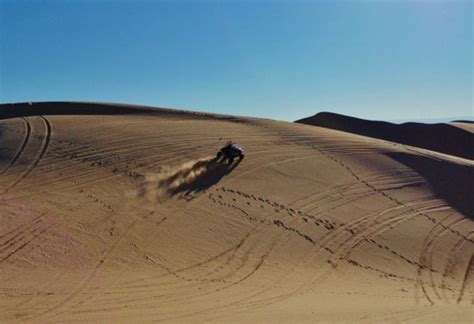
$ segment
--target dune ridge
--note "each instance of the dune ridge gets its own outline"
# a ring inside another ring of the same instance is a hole
[[[135,322],[388,322],[469,322],[474,315],[474,232],[472,196],[474,162],[464,158],[326,128],[253,118],[195,113],[176,110],[96,103],[37,103],[0,106],[0,303],[0,322],[62,323],[67,322]],[[241,163],[232,165],[214,163],[211,159],[228,138],[242,144],[247,156]]]
[[[455,127],[461,124],[469,124],[466,122],[453,123],[453,125],[441,123],[436,124],[410,123],[396,124],[380,121],[372,121],[326,112],[322,112],[313,116],[294,121],[298,123],[329,128],[356,134],[385,140],[414,146],[469,159],[474,159],[474,137],[471,131],[466,131],[467,126]]]

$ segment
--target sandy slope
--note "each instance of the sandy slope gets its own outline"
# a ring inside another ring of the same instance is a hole
[[[82,115],[78,105],[73,115],[58,115],[46,105],[33,105],[35,109],[25,113],[42,115],[0,119],[0,322],[127,322],[136,321],[215,322],[416,321],[472,321],[474,286],[474,232],[472,196],[473,161],[388,142],[317,127],[265,120],[164,111],[152,113],[143,111],[97,115]],[[233,167],[206,162],[229,137],[237,141],[246,149],[246,160]]]
[[[402,144],[423,148],[447,154],[469,159],[474,159],[474,136],[472,136],[472,125],[468,122],[440,123],[430,124],[410,122],[410,123],[397,124],[381,121],[368,120],[327,112],[320,112],[313,116],[295,121],[295,122],[310,125],[324,127],[369,137],[381,139]]]
[[[474,122],[451,122],[450,125],[454,126],[469,132],[472,133],[474,133]]]

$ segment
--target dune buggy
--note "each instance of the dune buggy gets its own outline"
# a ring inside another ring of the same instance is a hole
[[[238,145],[231,141],[230,141],[223,147],[219,151],[216,156],[216,160],[218,163],[221,158],[224,163],[227,159],[229,164],[232,164],[235,158],[239,158],[239,162],[243,160],[245,156],[242,147]]]

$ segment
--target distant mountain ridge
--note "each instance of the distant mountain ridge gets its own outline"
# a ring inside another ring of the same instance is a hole
[[[445,123],[427,124],[410,122],[401,124],[397,124],[381,121],[373,121],[327,112],[322,112],[313,116],[294,121],[297,123],[323,127],[361,135],[419,147],[451,155],[469,159],[474,159],[474,135],[471,133],[454,126]]]
[[[408,122],[425,123],[427,124],[442,123],[459,122],[474,123],[474,121],[473,117],[469,116],[450,116],[452,117],[440,118],[428,118],[422,119],[424,118],[406,119],[400,119],[386,120],[391,123],[400,124]]]

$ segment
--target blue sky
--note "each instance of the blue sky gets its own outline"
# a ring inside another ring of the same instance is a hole
[[[281,119],[290,121],[324,111],[331,111],[363,118],[387,120],[427,119],[473,115],[472,99],[473,83],[472,1],[381,1],[187,1],[29,0],[0,0],[0,102],[10,102],[64,100],[121,102]]]

